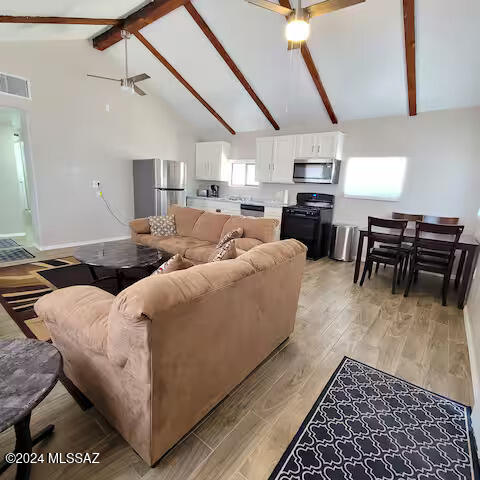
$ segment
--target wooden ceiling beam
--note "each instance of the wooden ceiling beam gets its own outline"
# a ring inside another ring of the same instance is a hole
[[[93,47],[99,50],[104,50],[109,47],[122,40],[121,33],[122,29],[126,30],[133,34],[148,25],[178,8],[186,4],[190,0],[155,0],[125,18],[120,26],[115,26],[103,33],[97,36],[93,40]]]
[[[235,130],[203,99],[200,95],[162,55],[158,51],[141,33],[137,31],[133,34],[169,71],[197,100],[226,128],[232,135],[236,134]]]
[[[267,108],[255,92],[239,68],[227,52],[221,43],[209,27],[205,21],[189,0],[184,6],[193,19],[228,66],[268,120],[275,130],[279,130],[280,128],[278,124],[274,119]]]
[[[416,76],[416,61],[415,38],[415,0],[403,0],[404,31],[405,39],[405,54],[408,92],[409,112],[409,116],[415,116],[417,113]]]
[[[122,20],[118,19],[92,18],[66,17],[53,17],[31,16],[0,16],[0,23],[30,24],[53,24],[76,25],[106,25],[117,26],[121,24]]]
[[[338,121],[325,89],[322,82],[317,69],[313,61],[310,51],[306,42],[303,42],[300,48],[305,63],[314,83],[321,98],[332,123],[337,125]]]
[[[332,123],[337,125],[338,121],[325,89],[322,82],[319,74],[312,57],[306,41],[301,44],[300,50],[306,66],[310,74],[320,96]],[[279,0],[279,4],[284,7],[288,8],[292,8],[289,0]]]

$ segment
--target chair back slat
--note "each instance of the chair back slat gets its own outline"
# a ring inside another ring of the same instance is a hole
[[[408,220],[399,220],[387,219],[372,217],[368,217],[368,249],[371,250],[374,246],[376,242],[386,243],[397,247],[397,255],[400,255],[400,250],[404,237],[404,233],[408,223]],[[382,229],[379,232],[378,229]]]
[[[448,262],[450,267],[452,266],[459,241],[464,229],[464,226],[454,225],[434,224],[425,222],[416,222],[416,232],[414,246],[414,251],[415,257],[418,253],[418,249],[423,249],[449,252]]]

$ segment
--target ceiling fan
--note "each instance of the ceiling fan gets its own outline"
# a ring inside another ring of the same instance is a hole
[[[245,0],[249,3],[269,10],[279,14],[284,15],[287,19],[286,35],[289,42],[289,48],[299,48],[304,41],[308,38],[310,31],[310,26],[309,22],[310,18],[328,13],[348,7],[356,4],[365,2],[367,0],[326,0],[304,8],[301,5],[301,0],[298,0],[296,9],[286,7],[268,0]]]
[[[125,43],[125,77],[121,79],[117,79],[109,77],[102,76],[90,74],[87,74],[88,77],[98,78],[112,81],[119,82],[122,90],[128,91],[132,94],[136,93],[137,94],[143,96],[147,94],[135,84],[139,82],[151,78],[150,76],[145,73],[130,77],[128,75],[128,49],[127,44],[130,37],[130,33],[125,30],[122,30],[121,33],[123,39]]]

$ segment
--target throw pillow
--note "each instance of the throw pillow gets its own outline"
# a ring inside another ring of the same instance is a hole
[[[167,236],[176,235],[176,230],[175,219],[173,215],[169,215],[165,216],[153,216],[148,218],[151,234],[155,236]]]
[[[214,252],[209,258],[209,262],[214,262],[219,261],[236,258],[237,254],[234,242],[234,240],[231,240],[226,243],[220,247],[217,247]]]
[[[159,268],[152,273],[152,275],[162,274],[169,273],[179,270],[183,270],[195,266],[192,262],[184,258],[180,254],[176,254],[171,258],[167,261],[162,264]]]
[[[223,245],[231,240],[241,238],[243,235],[243,227],[239,227],[225,234],[220,240],[217,245],[217,249]]]

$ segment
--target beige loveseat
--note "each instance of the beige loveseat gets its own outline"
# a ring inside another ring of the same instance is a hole
[[[306,247],[295,239],[258,245],[235,259],[197,265],[185,270],[144,278],[121,292],[117,297],[93,286],[77,286],[60,289],[41,298],[35,305],[35,311],[46,324],[55,345],[63,356],[65,373],[148,464],[153,464],[290,335],[294,327],[302,275],[305,263]]]
[[[132,238],[135,242],[155,248],[163,249],[172,254],[178,253],[195,263],[206,263],[213,252],[217,243],[227,233],[239,227],[243,227],[244,237],[236,240],[237,256],[260,244],[273,241],[278,221],[274,219],[269,219],[226,215],[219,213],[213,213],[202,210],[174,205],[169,209],[169,213],[175,216],[177,235],[165,237],[153,236],[150,232],[148,218],[137,219],[130,222]]]

